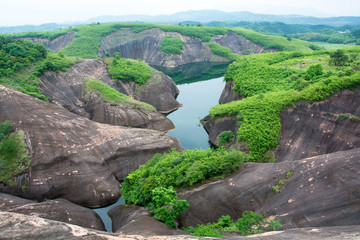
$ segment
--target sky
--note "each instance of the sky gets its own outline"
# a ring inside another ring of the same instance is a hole
[[[135,14],[144,15],[157,15],[164,14],[168,15],[178,12],[190,10],[219,10],[227,12],[248,11],[256,13],[279,14],[296,14],[309,15],[321,17],[338,16],[360,16],[360,0],[256,0],[179,0],[107,0],[36,0],[0,0],[0,26],[35,25],[54,22],[61,23],[72,21],[83,21],[95,17],[105,15],[131,15]]]

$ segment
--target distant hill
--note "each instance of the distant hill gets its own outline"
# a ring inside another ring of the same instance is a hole
[[[288,24],[299,24],[322,25],[336,26],[353,25],[360,25],[360,16],[350,16],[336,17],[322,18],[298,15],[282,15],[260,14],[245,11],[228,13],[216,10],[189,10],[191,11],[181,12],[169,15],[159,15],[155,16],[141,15],[124,15],[112,16],[114,15],[99,16],[85,21],[59,24],[57,23],[50,23],[37,26],[29,25],[10,27],[0,27],[0,33],[15,33],[33,31],[56,30],[65,27],[91,23],[134,22],[161,23],[176,24],[186,22],[195,22],[203,24],[213,22],[221,22],[232,23],[244,21],[251,22],[280,22]]]

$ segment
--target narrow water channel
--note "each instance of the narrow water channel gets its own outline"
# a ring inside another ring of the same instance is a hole
[[[220,96],[225,84],[223,81],[223,77],[219,77],[204,81],[182,84],[177,86],[180,91],[177,101],[183,104],[183,107],[171,113],[167,116],[174,124],[176,128],[168,133],[168,135],[178,138],[182,147],[186,149],[207,149],[210,147],[208,139],[209,139],[208,135],[200,123],[200,119],[208,115],[209,109],[217,104]],[[116,206],[124,204],[122,196],[117,202],[107,207],[95,209],[94,210],[102,219],[108,232],[112,232],[112,225],[111,220],[107,214],[107,211]]]
[[[168,133],[168,135],[178,138],[182,147],[186,149],[209,149],[209,137],[202,125],[201,126],[200,120],[204,117],[209,114],[210,108],[218,104],[218,101],[225,84],[223,81],[223,76],[218,78],[210,79],[206,81],[197,82],[193,83],[178,85],[177,86],[180,91],[177,101],[183,104],[183,107],[174,112],[170,113],[167,117],[173,122],[176,128]]]

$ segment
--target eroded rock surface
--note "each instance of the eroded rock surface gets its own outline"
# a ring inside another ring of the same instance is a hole
[[[131,29],[123,29],[120,31],[115,32],[105,37],[101,41],[100,48],[98,54],[99,57],[106,57],[106,53],[108,53],[112,56],[114,52],[120,52],[122,57],[134,59],[142,59],[152,65],[168,67],[174,67],[190,63],[199,62],[228,62],[228,59],[212,54],[211,50],[206,43],[197,38],[191,38],[176,32],[165,32],[157,28],[145,30],[139,33],[133,33]],[[179,38],[184,42],[183,50],[181,54],[169,54],[163,53],[160,49],[162,38],[166,36],[171,36]]]
[[[250,210],[260,214],[264,214],[268,217],[274,217],[281,220],[284,229],[303,227],[311,227],[356,225],[360,225],[360,174],[360,148],[351,150],[333,153],[295,161],[286,161],[278,163],[246,163],[243,169],[229,178],[202,186],[182,195],[191,206],[180,215],[180,226],[194,226],[200,223],[214,222],[223,215],[229,215],[235,220],[241,217],[243,211]],[[272,187],[278,185],[279,193],[274,192]],[[280,180],[284,180],[284,185],[279,184]]]
[[[298,103],[292,108],[288,108],[280,114],[281,122],[282,126],[279,145],[275,152],[277,161],[291,160],[295,160],[303,158],[345,150],[356,148],[360,148],[360,87],[354,91],[346,90],[324,101],[312,103]]]
[[[48,200],[40,203],[6,194],[0,192],[0,210],[2,211],[19,213],[54,220],[68,223],[73,224],[84,227],[94,229],[105,231],[105,227],[100,217],[93,211],[89,209],[72,203],[64,199]]]
[[[241,100],[242,98],[240,95],[233,90],[234,85],[235,85],[233,81],[229,82],[227,82],[221,94],[219,101],[220,104],[224,104],[233,101]]]
[[[71,43],[75,38],[76,31],[71,31],[67,33],[56,38],[52,40],[51,40],[44,38],[30,37],[32,38],[20,38],[23,40],[29,40],[35,42],[39,42],[46,47],[55,52],[57,52]]]
[[[156,219],[152,217],[148,209],[143,207],[122,205],[113,208],[109,210],[108,214],[112,220],[112,228],[113,232],[132,235],[136,234],[151,235],[187,235],[188,233],[184,231],[180,230],[174,230],[165,224],[156,220]]]
[[[181,149],[177,140],[166,135],[162,132],[134,128],[132,129],[97,123],[75,114],[71,113],[65,109],[4,87],[0,85],[0,122],[10,120],[14,127],[25,132],[32,162],[28,172],[18,176],[14,188],[1,183],[0,191],[32,199],[41,200],[48,199],[63,198],[82,206],[97,207],[115,202],[119,197],[120,193],[118,180],[122,180],[128,173],[147,161],[156,153],[166,152],[173,148]],[[27,190],[22,190],[21,186],[27,182]]]
[[[91,60],[85,60],[71,67],[70,72],[61,72],[57,74],[53,72],[47,72],[42,75],[39,87],[41,91],[50,101],[67,109],[70,111],[98,122],[115,125],[147,128],[164,131],[169,131],[175,127],[170,120],[157,112],[144,111],[136,108],[130,108],[123,104],[119,104],[111,106],[98,98],[94,98],[88,103],[83,97],[83,79],[88,78],[96,79],[105,83],[114,88],[127,84],[117,81],[113,81],[107,71],[105,64],[98,60],[93,59]],[[168,111],[177,109],[180,105],[174,98],[179,92],[171,78],[156,72],[152,80],[140,87],[136,83],[132,83],[134,90],[130,95],[129,92],[123,91],[126,94],[155,106],[160,111]]]
[[[0,211],[0,223],[1,239],[21,240],[26,239],[76,239],[119,240],[137,240],[141,239],[154,240],[176,239],[180,240],[191,239],[208,239],[210,238],[186,236],[161,236],[129,235],[110,233],[83,228],[75,225],[41,218],[34,216],[29,216],[21,214]],[[352,226],[339,226],[316,228],[300,228],[254,235],[248,236],[240,236],[233,234],[225,236],[225,239],[237,239],[241,240],[250,239],[261,239],[284,240],[292,239],[295,240],[302,240],[307,239],[316,240],[329,239],[327,240],[350,239],[357,239],[360,235],[360,225],[356,225]]]

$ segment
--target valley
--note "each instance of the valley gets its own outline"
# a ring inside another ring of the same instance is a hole
[[[243,239],[242,235],[257,234],[273,230],[298,231],[299,237],[306,235],[307,228],[326,229],[330,227],[348,234],[358,234],[359,219],[360,167],[360,46],[354,46],[340,50],[325,50],[315,43],[279,36],[267,35],[236,27],[199,27],[142,23],[113,23],[84,25],[56,31],[22,33],[0,37],[0,178],[0,218],[10,226],[21,220],[27,224],[34,224],[46,235],[45,226],[55,220],[60,229],[59,236],[96,236],[102,239],[133,235],[170,236],[175,239],[191,239],[195,236],[225,237],[229,239]],[[93,210],[103,216],[108,209],[111,222],[104,223]],[[0,225],[0,229],[11,237],[11,232]],[[14,227],[20,236],[25,233],[18,227]],[[76,235],[69,228],[77,229],[82,234]],[[111,227],[114,234],[102,232]],[[38,217],[47,219],[37,225]],[[254,221],[250,226],[244,224],[247,220]],[[74,224],[85,228],[72,227],[68,224]],[[345,229],[352,225],[351,232]]]

